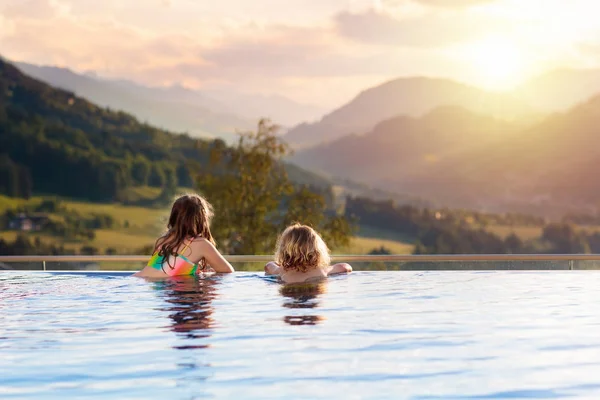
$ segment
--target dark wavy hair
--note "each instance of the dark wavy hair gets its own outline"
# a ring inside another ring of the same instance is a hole
[[[156,241],[154,250],[158,252],[159,255],[167,257],[167,262],[170,268],[174,268],[169,262],[168,256],[177,256],[177,249],[189,238],[195,238],[200,237],[207,240],[216,246],[216,243],[210,231],[210,222],[213,216],[213,212],[212,207],[208,201],[202,197],[196,194],[187,194],[178,198],[173,204],[167,226],[167,232]],[[203,268],[207,267],[205,259],[201,259],[199,265]]]

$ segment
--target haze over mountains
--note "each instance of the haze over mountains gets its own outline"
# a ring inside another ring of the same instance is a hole
[[[320,107],[298,103],[283,96],[247,94],[225,90],[195,91],[181,86],[161,87],[147,87],[125,80],[108,80],[85,74],[79,74],[64,68],[41,66],[24,63],[15,64],[29,75],[57,87],[72,91],[101,105],[130,112],[142,120],[174,131],[185,131],[197,136],[220,137],[226,140],[233,138],[236,130],[251,129],[259,118],[266,117],[281,125],[291,127],[284,137],[292,146],[299,149],[317,145],[350,134],[363,134],[374,128],[379,122],[402,115],[419,117],[441,106],[460,106],[472,111],[501,119],[522,121],[539,119],[542,114],[566,109],[589,98],[600,91],[600,70],[556,70],[529,81],[510,93],[491,92],[447,79],[417,77],[399,78],[365,90],[357,95],[353,100],[318,119],[325,111]]]
[[[108,202],[124,200],[122,196],[127,189],[147,186],[159,188],[170,197],[177,187],[194,187],[198,171],[209,162],[210,149],[218,145],[216,141],[195,138],[170,132],[141,122],[133,116],[121,111],[105,109],[69,91],[56,88],[29,76],[0,57],[0,194],[28,197],[31,193],[72,197],[85,200]],[[296,166],[289,166],[288,171],[293,182],[324,188],[329,187],[329,182]]]
[[[586,209],[595,211],[600,202],[600,182],[595,175],[600,153],[600,139],[597,128],[600,124],[600,95],[564,113],[558,113],[529,128],[468,111],[458,107],[441,107],[420,118],[401,116],[383,122],[364,135],[346,136],[330,143],[299,152],[292,159],[298,164],[336,176],[349,177],[382,188],[428,199],[441,206],[464,207],[502,211],[513,210],[532,212],[562,212]]]
[[[594,210],[600,203],[600,184],[596,183],[594,168],[600,158],[600,140],[596,127],[600,125],[600,97],[589,98],[600,91],[600,70],[562,70],[552,72],[526,83],[510,94],[489,92],[446,79],[424,78],[400,78],[363,91],[350,102],[326,115],[318,122],[301,124],[290,130],[284,137],[298,150],[292,161],[301,167],[334,177],[364,183],[389,193],[400,193],[408,198],[421,198],[438,205],[504,211],[544,212],[548,210],[563,212],[584,207]],[[66,88],[101,104],[131,112],[141,118],[171,129],[201,134],[212,130],[214,136],[228,137],[236,129],[251,129],[257,118],[246,118],[262,108],[273,107],[274,114],[284,115],[294,107],[294,103],[279,97],[245,97],[236,93],[192,91],[182,87],[148,88],[125,81],[106,81],[61,69],[20,64],[20,68],[53,85]],[[310,106],[298,112],[308,114],[318,111]],[[193,131],[190,126],[204,126],[201,132]]]
[[[363,91],[350,102],[326,115],[320,121],[309,124],[302,124],[290,130],[285,136],[286,140],[298,149],[333,140],[348,134],[362,134],[372,129],[377,123],[399,115],[419,116],[439,106],[451,105],[464,107],[473,111],[491,115],[499,118],[512,119],[533,114],[533,109],[510,95],[490,92],[446,79],[414,77],[416,78],[400,78]]]
[[[600,69],[594,69],[581,70],[573,69],[560,69],[549,72],[531,80],[519,87],[516,91],[519,97],[530,104],[534,104],[543,111],[563,111],[575,105],[592,97],[600,91]]]
[[[478,88],[445,79],[415,77],[411,78],[400,78],[363,91],[348,103],[324,116],[321,120],[311,123],[303,123],[291,129],[284,138],[298,149],[317,145],[350,134],[363,134],[374,128],[377,123],[401,115],[418,117],[440,106],[459,106],[475,112],[506,120],[517,120],[523,122],[539,120],[544,114],[564,110],[588,99],[600,91],[600,70],[557,70],[533,79],[510,92],[502,93],[486,91]]]
[[[292,125],[309,118],[314,118],[324,111],[318,107],[297,103],[282,96],[269,96],[255,95],[232,92],[216,92],[204,93],[179,86],[165,87],[147,87],[125,80],[108,80],[85,74],[79,74],[65,68],[40,66],[24,63],[15,63],[19,69],[31,76],[59,88],[71,91],[100,105],[132,113],[140,120],[171,130],[189,133],[196,136],[219,137],[228,141],[234,138],[237,130],[252,129],[260,118],[267,117],[278,123]]]
[[[265,117],[280,125],[291,127],[299,123],[309,120],[315,120],[325,113],[327,110],[321,107],[313,105],[299,103],[280,95],[271,95],[249,94],[234,92],[226,90],[209,90],[205,93],[216,101],[226,105],[240,115],[255,122],[257,118]]]

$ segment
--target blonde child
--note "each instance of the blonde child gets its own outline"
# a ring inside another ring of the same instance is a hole
[[[320,235],[311,227],[299,224],[295,224],[287,227],[278,240],[275,255],[275,261],[265,264],[265,274],[270,275],[278,275],[281,280],[286,283],[298,283],[322,279],[333,274],[352,272],[352,267],[345,263],[330,265],[329,250]]]

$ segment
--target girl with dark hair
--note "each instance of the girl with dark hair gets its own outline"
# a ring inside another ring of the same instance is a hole
[[[210,222],[213,215],[212,206],[201,196],[194,194],[189,194],[179,197],[173,204],[167,228],[167,232],[156,241],[153,254],[147,266],[134,275],[143,277],[156,278],[171,276],[193,275],[207,271],[210,267],[213,272],[224,273],[234,272],[233,268],[218,251],[210,230]]]

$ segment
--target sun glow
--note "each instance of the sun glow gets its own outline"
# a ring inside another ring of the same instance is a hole
[[[516,43],[502,38],[486,38],[475,43],[464,49],[464,56],[467,62],[470,66],[472,77],[480,81],[482,85],[492,88],[499,89],[507,89],[516,85],[526,78],[526,64],[524,54]]]

